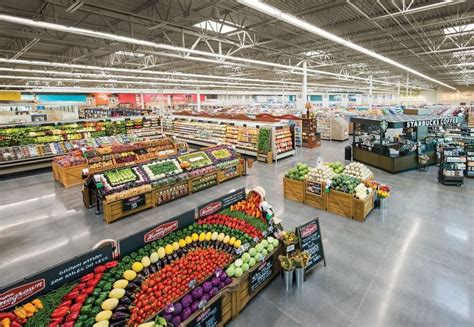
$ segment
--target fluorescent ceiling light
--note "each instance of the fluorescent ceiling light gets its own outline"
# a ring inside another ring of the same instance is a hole
[[[354,50],[362,53],[379,60],[387,63],[430,81],[442,85],[451,89],[456,90],[455,88],[442,82],[421,73],[415,70],[386,57],[372,51],[368,49],[353,43],[342,38],[305,21],[292,15],[285,13],[278,9],[264,3],[259,0],[237,0],[238,2],[258,11],[264,13],[289,24],[300,28],[319,36]]]
[[[121,55],[131,57],[144,57],[145,55],[146,54],[134,52],[128,51],[118,51],[114,54]]]
[[[237,28],[235,27],[229,26],[234,24],[224,21],[225,24],[211,20],[206,20],[201,22],[194,25],[196,27],[209,31],[221,34],[223,34],[235,31]]]
[[[68,13],[73,13],[82,7],[85,4],[81,1],[77,0],[78,1],[75,1],[64,11]]]
[[[306,56],[311,57],[319,57],[324,55],[325,54],[321,51],[315,50],[317,51],[309,51],[302,53]]]
[[[249,64],[253,64],[290,70],[292,72],[301,72],[305,70],[298,66],[284,65],[276,63],[245,58],[236,57],[181,47],[148,41],[107,33],[80,28],[45,22],[2,14],[0,14],[0,21],[46,29],[103,39],[155,48],[172,51],[203,56],[212,57],[214,62],[220,64],[225,60],[243,62]],[[312,69],[305,69],[309,73],[313,73],[330,76],[334,78],[346,80],[355,80],[368,81],[368,78],[347,75]],[[168,53],[164,53],[161,55],[172,55]],[[372,81],[375,82],[386,83],[382,81]],[[195,59],[204,59],[202,58],[192,58]],[[179,57],[186,59],[186,57]]]
[[[462,35],[470,33],[474,31],[474,23],[470,23],[472,24],[468,24],[450,27],[444,28],[444,30],[443,30],[445,35],[450,35],[454,34],[458,35]]]

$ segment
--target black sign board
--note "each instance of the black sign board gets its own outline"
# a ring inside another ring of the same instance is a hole
[[[326,264],[323,247],[322,240],[321,232],[318,217],[300,226],[296,227],[296,233],[299,239],[299,246],[302,251],[308,251],[311,256],[308,264],[305,271],[309,270],[322,260],[324,260],[324,264]]]
[[[216,199],[198,207],[198,218],[202,218],[220,211],[225,209],[229,207],[233,204],[246,198],[245,192],[245,188],[242,188]]]
[[[122,208],[124,212],[133,210],[145,205],[146,203],[146,199],[145,194],[142,194],[135,196],[122,200]]]
[[[320,182],[311,181],[307,181],[307,190],[308,192],[317,196],[321,196],[322,194],[322,183]]]
[[[262,262],[257,268],[250,272],[250,281],[249,285],[250,291],[249,293],[251,294],[261,285],[268,279],[271,277],[273,269],[273,257],[270,257]]]
[[[112,246],[109,244],[98,249],[91,251],[67,261],[10,285],[0,289],[0,312],[12,309],[16,306],[30,301],[42,294],[49,292],[65,283],[75,280],[93,271],[94,267],[98,265],[112,260]]]
[[[173,231],[186,227],[194,223],[195,210],[191,210],[182,214],[172,218],[154,226],[147,228],[128,237],[119,241],[119,248],[121,256],[125,256],[147,244],[162,238]]]
[[[221,297],[217,300],[211,305],[201,314],[191,322],[187,326],[194,327],[216,327],[222,318],[222,312],[221,308],[222,304],[222,299]]]

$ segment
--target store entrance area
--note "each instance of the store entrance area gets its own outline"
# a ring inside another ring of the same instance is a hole
[[[310,219],[319,217],[327,266],[319,265],[309,273],[302,289],[285,290],[282,279],[278,276],[231,322],[230,326],[409,326],[417,325],[468,326],[473,324],[474,285],[473,281],[474,253],[473,249],[474,185],[466,182],[462,187],[450,187],[440,184],[437,179],[438,170],[437,166],[427,167],[426,171],[415,170],[395,175],[373,168],[375,176],[393,188],[385,209],[375,208],[363,223],[283,198],[282,180],[288,170],[301,161],[315,167],[319,161],[344,161],[344,149],[350,142],[322,141],[322,146],[314,149],[298,148],[295,155],[270,165],[256,161],[247,171],[248,177],[234,179],[175,201],[137,213],[108,225],[92,210],[86,209],[79,199],[80,186],[65,188],[54,180],[50,170],[0,180],[0,222],[1,238],[0,285],[6,285],[89,250],[102,239],[120,239],[186,211],[194,208],[233,189],[261,186],[266,190],[266,200],[272,204],[276,217],[282,219],[285,229],[290,230]]]

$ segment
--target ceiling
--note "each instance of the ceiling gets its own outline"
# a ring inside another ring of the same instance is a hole
[[[372,75],[374,92],[396,92],[400,83],[402,90],[406,87],[407,77],[406,71],[335,43],[231,0],[79,0],[1,0],[0,13],[8,15],[107,33],[151,42],[151,46],[83,35],[21,24],[0,21],[0,57],[6,59],[0,62],[0,85],[94,86],[148,88],[173,87],[188,88],[247,90],[264,88],[268,90],[301,90],[303,62],[307,63],[309,88],[314,90],[329,89],[369,91],[368,78]],[[472,84],[474,80],[474,1],[438,0],[382,0],[376,1],[354,0],[263,0],[268,4],[300,18],[325,30],[391,59],[451,86]],[[438,84],[409,74],[410,88],[435,88]],[[57,67],[21,62],[21,60],[74,64],[79,66]],[[206,30],[204,21],[212,19],[214,31]],[[82,66],[110,67],[107,70]],[[212,75],[208,77],[189,74]],[[170,45],[181,49],[163,46]],[[158,75],[153,72],[166,72]]]

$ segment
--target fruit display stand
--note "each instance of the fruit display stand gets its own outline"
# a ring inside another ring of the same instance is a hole
[[[361,199],[354,198],[353,211],[353,216],[352,214],[353,219],[363,222],[374,208],[375,195],[375,192],[371,192],[364,200],[359,200]]]
[[[106,223],[110,223],[125,216],[163,204],[210,187],[245,174],[245,161],[239,158],[231,146],[221,145],[167,159],[154,161],[121,169],[110,170],[90,176],[84,185],[88,192],[83,192],[83,200],[87,207],[97,206],[96,212],[104,214],[103,218]],[[229,157],[218,159],[212,156],[218,151],[228,152]],[[118,175],[118,180],[113,181],[117,186],[113,186],[108,174]],[[234,170],[229,174],[229,169]]]
[[[328,202],[327,209],[328,211],[345,217],[352,218],[354,210],[354,198],[353,194],[350,194],[333,190],[331,190],[328,197]]]
[[[161,127],[159,117],[149,116],[151,117],[74,120],[69,121],[15,124],[4,125],[0,126],[0,175],[2,175],[41,168],[50,167],[53,157],[66,154],[75,149],[79,149],[85,146],[99,146],[103,140],[109,137],[116,141],[122,141],[127,142],[127,138],[149,138],[150,133],[161,137]],[[147,130],[147,134],[142,133]]]
[[[280,271],[276,256],[282,245],[270,235],[276,227],[268,224],[259,211],[255,217],[248,208],[258,207],[263,198],[255,192],[246,193],[246,189],[239,189],[188,211],[128,236],[118,241],[111,240],[97,249],[92,250],[14,283],[0,288],[0,293],[10,298],[0,306],[2,317],[8,317],[13,326],[137,326],[150,321],[146,326],[160,327],[171,326],[223,326],[236,316]],[[234,277],[228,273],[232,266],[236,267]],[[23,293],[26,288],[29,292]]]
[[[285,176],[283,180],[284,196],[286,198],[294,201],[303,203],[304,202],[305,192],[305,185],[304,181],[302,181],[291,179]]]
[[[163,137],[159,139],[123,144],[108,146],[102,146],[95,148],[87,148],[83,151],[75,151],[65,156],[55,157],[52,164],[53,177],[65,187],[77,186],[83,184],[83,169],[87,168],[89,173],[97,173],[102,171],[135,165],[153,160],[162,159],[176,155],[179,152],[177,146],[171,138]]]
[[[328,194],[325,190],[325,182],[318,182],[312,181],[305,179],[304,202],[306,204],[316,208],[326,210],[328,203]]]

